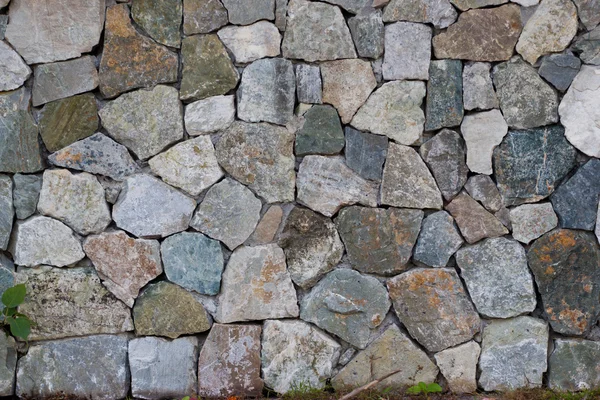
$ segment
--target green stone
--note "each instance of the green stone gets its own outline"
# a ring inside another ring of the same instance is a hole
[[[183,70],[180,93],[181,100],[198,100],[213,96],[225,94],[236,87],[239,76],[227,52],[225,47],[215,34],[192,36],[185,38],[182,43]]]
[[[295,152],[297,156],[301,156],[309,154],[337,154],[343,149],[345,142],[345,138],[338,114],[335,108],[329,105],[315,105],[304,114],[305,122],[302,128],[297,132],[295,146]]]
[[[42,138],[47,148],[51,152],[55,152],[77,141],[90,136],[96,132],[99,122],[97,105],[94,95],[90,93],[79,95],[55,101],[46,104],[40,113],[39,120],[39,127]]]
[[[148,34],[151,37],[158,42],[167,46],[180,48],[180,29],[183,11],[182,0],[134,0],[132,8],[132,16],[135,22],[143,28]]]

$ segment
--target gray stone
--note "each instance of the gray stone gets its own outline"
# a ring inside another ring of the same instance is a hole
[[[216,154],[220,165],[234,178],[254,191],[269,203],[293,201],[295,196],[295,158],[293,152],[294,134],[285,128],[263,123],[254,124],[236,121],[224,132],[216,146]]]
[[[421,156],[431,171],[442,194],[446,200],[450,200],[459,193],[467,180],[467,175],[469,171],[465,161],[466,155],[466,146],[461,136],[454,131],[444,129],[422,145],[419,150]]]
[[[124,94],[117,99],[108,103],[99,112],[103,126],[108,132],[111,137],[131,150],[141,159],[146,159],[158,153],[171,144],[183,138],[184,133],[183,126],[183,108],[179,100],[178,90],[170,86],[159,85],[150,90],[140,90]]]
[[[285,59],[277,58],[275,59],[263,59],[254,62],[244,69],[240,85],[237,92],[238,107],[237,112],[238,118],[248,122],[259,122],[263,121],[281,125],[287,124],[292,119],[295,100],[295,79],[292,62]]]
[[[329,105],[315,105],[304,114],[304,123],[301,129],[296,132],[295,149],[295,156],[302,156],[312,154],[323,154],[328,155],[340,153],[344,146],[345,142],[344,134],[342,128],[336,109]]]
[[[11,234],[14,217],[13,198],[13,183],[9,175],[0,175],[0,250],[6,250],[8,246]]]
[[[8,15],[0,15],[0,40],[4,40],[5,38],[5,33],[8,23]],[[2,0],[5,1],[7,0]]]
[[[242,244],[253,232],[260,218],[261,202],[249,189],[232,179],[228,178],[213,186],[207,193],[193,217],[190,226],[195,229],[204,233],[214,239],[221,240],[231,251]]]
[[[557,89],[561,91],[566,91],[569,87],[581,68],[581,60],[575,56],[570,51],[558,54],[553,54],[543,57],[541,65],[538,71],[540,75],[549,82]]]
[[[322,84],[320,68],[318,65],[298,64],[295,69],[296,79],[296,94],[299,103],[318,104],[322,104]]]
[[[350,32],[339,7],[317,2],[302,0],[290,0],[287,12],[287,25],[282,44],[282,53],[284,57],[294,59],[302,59],[309,62],[332,60],[347,58],[357,58]],[[327,35],[322,34],[327,31]]]
[[[481,8],[491,6],[504,4],[508,2],[508,0],[450,0],[459,10],[464,11],[471,9]],[[519,4],[524,0],[519,0],[515,1],[512,1]]]
[[[375,277],[364,275],[349,269],[335,269],[318,282],[308,294],[302,299],[300,318],[317,326],[339,337],[354,346],[364,350],[376,329],[382,322],[390,307],[390,301],[384,286]]]
[[[6,32],[6,39],[26,61],[29,64],[45,63],[78,57],[83,53],[90,52],[98,43],[104,26],[105,6],[105,0],[79,0],[75,2],[59,0],[41,3],[36,0],[14,0],[9,10],[9,22]],[[54,17],[48,18],[49,9]]]
[[[128,177],[116,203],[113,208],[112,217],[118,227],[125,230],[138,237],[166,237],[170,235],[187,229],[197,202],[150,175],[141,174]]]
[[[541,386],[544,373],[547,369],[548,327],[545,322],[528,316],[523,316],[512,319],[492,321],[483,331],[483,339],[481,355],[479,361],[479,366],[481,373],[479,380],[480,387],[487,391],[509,391],[521,388],[532,388]]]
[[[424,82],[412,81],[394,81],[385,83],[370,96],[367,101],[358,111],[350,123],[354,128],[386,136],[401,144],[408,145],[414,144],[421,136],[425,119],[421,106],[426,93]]]
[[[198,339],[194,337],[186,337],[168,341],[162,338],[150,337],[132,339],[128,345],[128,354],[129,368],[131,372],[131,392],[133,396],[145,399],[158,399],[180,397],[195,392],[197,384],[196,365],[198,354]]]
[[[589,32],[585,33],[576,39],[575,42],[570,49],[577,53],[584,64],[600,65],[600,27],[597,27]]]
[[[179,48],[181,40],[180,33],[183,11],[183,0],[169,0],[157,2],[152,0],[136,0],[132,2],[131,13],[133,20],[153,39],[159,43],[172,47]]]
[[[461,276],[465,283],[471,298],[479,313],[489,318],[510,318],[533,311],[536,306],[536,295],[531,274],[528,269],[526,254],[522,246],[516,241],[502,237],[487,239],[477,244],[460,249],[456,254],[456,261],[461,270]]]
[[[270,20],[274,20],[275,0],[221,0],[228,12],[229,21],[231,24],[242,25],[248,25],[253,23],[262,19]]]
[[[508,126],[502,114],[498,109],[470,114],[465,116],[461,125],[461,131],[467,147],[467,165],[472,172],[488,175],[493,174],[492,165],[492,157],[494,148],[500,144],[508,132]]]
[[[478,360],[481,350],[479,345],[475,341],[471,341],[456,347],[444,350],[434,355],[437,364],[442,374],[448,383],[450,391],[455,394],[474,393],[477,391],[477,382],[476,377]]]
[[[286,265],[285,256],[283,250],[274,244],[252,247],[241,247],[232,253],[222,278],[222,286],[215,318],[219,323],[284,318],[293,318],[298,316],[298,309],[296,293]]]
[[[374,135],[356,130],[350,127],[345,127],[345,157],[347,166],[362,177],[366,179],[377,181],[381,181],[383,170],[383,166],[387,154],[388,140],[385,136]]]
[[[574,0],[575,5],[577,6],[579,17],[587,29],[588,31],[594,29],[600,22],[600,5],[597,1],[591,0]]]
[[[498,212],[503,206],[502,198],[493,180],[487,175],[475,175],[470,177],[465,185],[465,188],[468,193],[474,200],[479,201],[489,212]]]
[[[424,209],[428,208],[437,209],[441,209],[443,204],[442,197],[434,179],[426,165],[416,151],[410,147],[397,144],[393,142],[389,144],[387,160],[384,169],[381,187],[381,203],[389,206]]]
[[[14,338],[8,335],[0,335],[0,395],[5,396],[12,396],[14,393],[16,367],[17,365],[17,347]]]
[[[536,239],[556,227],[558,223],[558,219],[554,211],[551,203],[543,203],[541,204],[528,204],[517,207],[510,210],[510,220],[512,228],[512,234],[515,239],[525,244],[529,244],[532,240]]]
[[[464,115],[463,102],[462,63],[458,60],[435,60],[430,62],[429,71],[429,79],[427,85],[426,120],[424,130],[431,131],[446,127],[452,127],[460,125]]]
[[[231,95],[223,96],[222,95],[208,98],[194,102],[185,106],[185,127],[188,134],[192,136],[214,133],[228,128],[235,119],[235,96]]]
[[[280,31],[283,32],[286,30],[287,20],[287,16],[288,0],[275,0],[275,24]]]
[[[7,91],[16,89],[24,84],[31,74],[31,70],[16,51],[15,51],[8,45],[4,42],[0,40],[0,75],[1,79],[0,84],[0,91]]]
[[[382,14],[380,10],[376,10],[366,7],[355,16],[348,20],[348,24],[359,56],[368,58],[377,59],[383,54],[384,46],[384,26],[382,18]]]
[[[475,62],[465,63],[463,70],[463,92],[464,110],[471,110],[478,109],[483,110],[498,108],[499,104],[493,85],[490,73],[491,67],[491,63]]]
[[[318,212],[329,217],[335,214],[342,206],[360,203],[364,205],[375,207],[377,203],[377,195],[378,185],[362,178],[344,164],[342,157],[306,156],[300,165],[297,180],[297,201]]]
[[[341,260],[344,250],[344,246],[341,241],[335,226],[330,219],[322,216],[310,210],[298,207],[294,207],[287,218],[278,243],[283,249],[286,255],[287,265],[291,278],[300,288],[307,289],[311,287],[325,274],[332,270]]]
[[[84,172],[75,175],[65,168],[55,170],[45,170],[43,177],[43,183],[37,208],[41,214],[60,220],[82,236],[102,232],[111,222],[110,212],[106,203],[104,189],[95,176]]]
[[[260,21],[248,26],[228,26],[223,28],[218,31],[218,37],[223,43],[232,53],[236,63],[241,64],[251,62],[261,58],[278,56],[280,53],[281,36],[276,26],[270,22]]]
[[[324,0],[327,2],[339,6],[350,13],[354,14],[358,14],[362,10],[370,6],[370,0]]]
[[[393,208],[381,209],[352,206],[342,209],[335,221],[342,239],[345,245],[350,264],[360,272],[379,275],[394,275],[405,270],[420,230],[423,214],[422,210],[399,209]]]
[[[436,28],[441,29],[445,28],[454,23],[457,17],[457,13],[448,0],[391,0],[385,9],[383,16],[384,22],[407,21],[433,24]]]
[[[570,391],[574,392],[596,388],[600,385],[600,372],[596,369],[598,357],[600,357],[600,343],[586,340],[568,339],[554,339],[554,350],[550,356],[549,361],[548,385],[550,389],[562,391]]]
[[[547,83],[542,80],[535,69],[517,56],[507,62],[495,66],[493,70],[493,78],[503,115],[508,125],[513,128],[524,129],[537,127],[554,123],[558,121],[557,109],[558,105],[557,94]]]
[[[20,268],[16,276],[16,283],[25,283],[28,295],[23,304],[19,306],[19,312],[29,316],[34,323],[29,337],[30,341],[54,339],[66,337],[100,334],[112,334],[134,330],[129,308],[110,293],[101,283],[94,269],[90,267],[84,268],[77,268],[59,269],[47,266],[43,266],[35,268]],[[99,358],[108,359],[107,353],[103,352]],[[41,382],[34,378],[33,382]]]
[[[432,29],[426,25],[409,22],[398,22],[385,26],[385,52],[383,66],[383,76],[385,80],[397,80],[412,79],[427,80],[429,77],[429,69],[431,54],[431,49]]]
[[[496,217],[487,211],[478,203],[466,193],[462,192],[451,201],[446,207],[456,221],[462,235],[470,245],[484,238],[503,236],[509,232],[506,228]]]
[[[457,229],[451,216],[446,211],[439,211],[429,215],[424,219],[414,252],[414,260],[432,267],[446,267],[451,256],[461,247],[464,242]]]
[[[0,297],[4,294],[5,290],[9,288],[14,286],[15,276],[15,268],[14,264],[11,259],[10,259],[3,254],[0,254]]]
[[[434,269],[416,268],[410,270],[387,281],[388,291],[398,317],[414,338],[429,351],[437,352],[464,342],[471,339],[480,329],[481,322],[478,314],[470,301],[459,277],[454,269],[438,268]]]
[[[337,364],[341,351],[341,346],[329,336],[311,325],[303,321],[285,321],[269,320],[264,323],[262,347],[261,353],[262,369],[265,385],[277,392],[283,394],[295,389],[300,385],[308,385],[312,388],[321,389],[325,387],[325,381],[331,377],[333,369]]]
[[[127,344],[128,340],[126,336],[117,336],[102,335],[82,338],[76,338],[32,344],[27,353],[20,361],[18,367],[16,392],[19,397],[48,398],[56,395],[77,397],[98,400],[109,400],[117,398],[125,398],[129,390],[130,375],[127,366]]]
[[[44,264],[60,267],[71,265],[82,259],[85,255],[82,250],[79,240],[74,236],[73,232],[69,227],[58,221],[44,216],[35,216],[24,221],[18,221],[14,229],[14,238],[10,250],[17,265],[29,266],[31,267]]]
[[[161,254],[166,275],[169,280],[189,290],[193,290],[201,294],[210,295],[216,295],[219,291],[222,273],[224,268],[223,253],[219,242],[211,239],[199,233],[183,232],[166,238],[161,245]]]
[[[183,30],[186,35],[191,35],[199,33],[209,33],[227,24],[228,20],[227,10],[223,5],[220,0],[184,0],[183,9]]]
[[[116,180],[122,180],[131,175],[139,171],[139,168],[130,155],[125,146],[123,146],[101,133],[97,133],[87,138],[76,142],[48,156],[48,161],[52,164],[61,167],[83,171],[93,174],[104,175]]]

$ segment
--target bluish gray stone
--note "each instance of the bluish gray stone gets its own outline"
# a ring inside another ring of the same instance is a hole
[[[470,177],[465,185],[465,189],[474,200],[479,201],[489,212],[498,212],[503,206],[502,198],[496,184],[488,175],[474,175]]]
[[[13,177],[14,186],[13,191],[13,203],[16,211],[17,219],[25,219],[34,214],[36,210],[39,197],[42,185],[42,177],[38,175],[31,175],[15,174]]]
[[[295,151],[296,156],[302,156],[310,154],[318,154],[331,155],[339,153],[343,149],[345,142],[344,135],[338,114],[335,108],[330,105],[315,105],[307,111],[304,115],[305,122],[301,129],[296,132]]]
[[[364,178],[376,181],[381,181],[383,171],[383,167],[386,157],[388,145],[388,139],[384,136],[362,132],[347,126],[345,129],[345,153],[346,163],[348,167]]]
[[[228,12],[228,16],[230,24],[243,25],[248,25],[253,23],[262,19],[271,20],[275,18],[274,14],[275,6],[275,0],[221,0]]]
[[[11,233],[14,216],[13,199],[13,184],[10,176],[4,175],[0,175],[0,250],[6,250],[8,245]]]
[[[579,17],[587,29],[588,30],[593,29],[596,25],[600,24],[600,3],[596,1],[592,0],[574,0],[574,2],[577,7]]]
[[[600,343],[594,341],[575,339],[555,339],[554,344],[554,350],[550,356],[549,361],[548,387],[553,390],[568,391],[576,392],[577,391],[593,389],[600,386],[600,372],[597,367],[600,356]]]
[[[539,74],[553,85],[557,89],[561,91],[567,90],[581,67],[581,60],[570,52],[564,52],[566,53],[553,54],[543,57],[541,65],[538,71]]]
[[[583,64],[600,65],[600,26],[599,26],[589,32],[585,33],[576,39],[575,43],[572,45],[571,50],[578,54],[580,59],[585,63]]]
[[[382,18],[382,12],[369,7],[365,7],[355,16],[348,20],[348,25],[356,48],[360,57],[376,59],[380,57],[383,53],[384,47],[384,26]]]
[[[15,268],[13,262],[7,257],[4,254],[0,253],[0,298],[6,289],[10,288],[10,287],[14,286],[15,277],[14,276]]]
[[[0,40],[4,40],[6,28],[8,23],[8,15],[0,15]]]
[[[14,396],[15,377],[17,362],[17,346],[14,338],[5,333],[0,336],[0,396]]]
[[[446,267],[450,258],[461,246],[464,242],[457,229],[451,216],[445,211],[439,211],[429,215],[424,219],[413,256],[414,260],[432,267]]]
[[[322,81],[320,72],[320,68],[318,65],[298,64],[296,67],[296,90],[297,98],[299,103],[318,104],[322,104]]]
[[[458,60],[433,60],[429,67],[429,79],[427,85],[426,120],[424,130],[429,131],[436,130],[445,127],[452,127],[460,125],[464,116],[463,101],[462,62]]]
[[[218,295],[224,265],[222,249],[218,241],[209,238],[200,233],[183,232],[166,238],[161,245],[161,254],[166,275],[169,280],[185,288],[202,294],[211,295]]]

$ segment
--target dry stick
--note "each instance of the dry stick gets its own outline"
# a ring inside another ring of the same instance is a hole
[[[348,400],[354,397],[360,393],[367,390],[371,388],[382,381],[402,371],[400,370],[396,370],[386,375],[367,384],[355,389],[346,395],[342,396],[339,400]]]

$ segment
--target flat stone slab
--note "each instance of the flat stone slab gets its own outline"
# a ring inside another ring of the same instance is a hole
[[[304,114],[305,121],[301,129],[296,132],[295,148],[294,152],[296,156],[301,156],[311,154],[322,154],[324,155],[340,153],[345,144],[345,139],[344,135],[338,114],[335,108],[329,105],[315,105]]]
[[[444,350],[434,355],[437,364],[442,374],[448,383],[450,391],[455,394],[474,393],[477,391],[477,379],[476,381],[477,365],[481,349],[479,345],[476,341],[471,341],[456,347]]]
[[[463,192],[457,196],[446,206],[446,210],[453,216],[460,230],[462,235],[470,245],[480,240],[485,238],[502,236],[508,233],[506,227],[493,215],[487,211],[477,202],[467,194]]]
[[[407,21],[433,24],[437,29],[442,29],[447,27],[456,21],[457,13],[448,0],[412,0],[408,1],[400,0],[391,0],[384,10],[383,17],[383,22]]]
[[[384,59],[382,67],[384,80],[397,80],[412,79],[427,80],[429,77],[429,69],[431,54],[431,47],[432,29],[427,25],[409,22],[396,22],[385,27]]]
[[[15,174],[13,177],[13,204],[17,218],[20,219],[25,219],[32,215],[36,212],[38,200],[42,185],[42,177],[39,175],[33,175]]]
[[[464,113],[463,102],[463,85],[462,76],[463,66],[461,61],[457,60],[433,60],[429,66],[429,79],[427,83],[426,120],[424,128],[427,132],[447,127],[459,126],[462,121]]]
[[[491,68],[491,64],[482,62],[469,62],[464,65],[462,77],[463,77],[463,101],[465,110],[472,110],[476,109],[483,110],[498,108],[499,104],[492,81],[490,72]]]
[[[386,158],[388,145],[388,139],[383,136],[370,134],[356,130],[350,127],[345,127],[345,153],[346,165],[363,178],[381,182],[383,171],[383,166]]]
[[[455,225],[452,217],[446,211],[438,211],[424,218],[416,245],[414,249],[413,259],[426,265],[433,267],[446,267],[451,256],[461,247],[464,242]]]
[[[183,6],[183,30],[186,35],[191,35],[199,33],[209,33],[227,24],[228,20],[227,10],[223,5],[220,0],[185,0]]]
[[[150,0],[136,0],[132,5],[131,10],[132,18],[149,36],[159,43],[171,47],[179,48],[181,40],[180,35],[180,30],[183,12],[183,0],[169,0],[157,2]]]
[[[510,210],[510,218],[513,238],[525,244],[529,244],[531,241],[536,239],[556,227],[558,223],[558,219],[554,211],[551,203],[543,203],[541,204],[528,204],[517,207]]]
[[[498,109],[470,114],[465,116],[461,125],[461,130],[467,149],[467,165],[472,172],[488,175],[493,174],[492,165],[492,155],[495,147],[499,145],[508,132],[508,126],[502,114]]]
[[[271,205],[263,215],[255,230],[246,243],[251,246],[259,244],[268,244],[274,240],[281,224],[283,216],[283,208],[279,205]]]
[[[32,72],[28,65],[23,60],[20,55],[7,44],[3,40],[0,44],[0,76],[2,80],[0,84],[0,91],[7,91],[16,89],[23,85]],[[0,35],[0,40],[3,39],[1,33]]]
[[[251,25],[242,27],[234,26],[224,27],[218,31],[218,37],[223,43],[233,54],[235,62],[240,64],[247,63],[266,57],[277,57],[280,53],[281,34],[275,25],[266,21],[260,21]]]
[[[295,66],[296,86],[296,95],[299,103],[314,104],[322,104],[322,81],[320,67],[316,65],[304,64],[298,64]]]
[[[185,106],[185,128],[189,135],[194,136],[213,133],[226,129],[234,121],[236,112],[235,103],[235,96],[231,95],[220,95],[211,97],[191,103]]]
[[[574,391],[588,390],[597,387],[600,383],[600,374],[596,369],[596,361],[600,355],[600,343],[586,340],[570,339],[554,339],[554,350],[551,354],[549,360],[548,387],[554,390],[567,391]]]
[[[221,0],[228,12],[229,20],[230,24],[245,25],[251,24],[262,19],[273,20],[274,18],[275,0],[253,0],[249,1],[237,0]]]
[[[359,56],[365,58],[377,59],[383,54],[384,48],[384,25],[381,11],[365,7],[354,16],[347,21]]]
[[[487,175],[474,175],[470,177],[465,185],[465,189],[472,198],[482,204],[489,212],[496,212],[503,208],[503,201],[495,182]]]
[[[581,68],[581,60],[569,51],[558,54],[553,54],[543,57],[541,65],[538,72],[542,77],[551,83],[554,87],[560,91],[566,91],[569,87]]]

